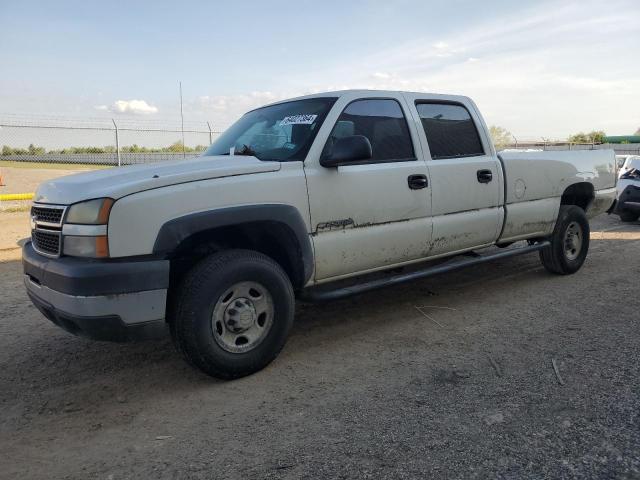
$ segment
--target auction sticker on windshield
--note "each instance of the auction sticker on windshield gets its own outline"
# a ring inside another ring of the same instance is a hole
[[[315,114],[302,114],[300,115],[294,115],[285,117],[280,123],[280,126],[293,125],[308,124],[312,124],[318,116]]]

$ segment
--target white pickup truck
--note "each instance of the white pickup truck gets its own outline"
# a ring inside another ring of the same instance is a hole
[[[31,214],[32,238],[23,248],[24,282],[30,299],[47,318],[71,333],[100,340],[125,341],[162,335],[168,326],[177,348],[192,365],[213,376],[234,379],[265,367],[282,350],[293,321],[295,299],[315,301],[334,299],[495,259],[539,251],[543,266],[552,273],[571,274],[583,265],[589,246],[589,218],[610,209],[616,194],[615,156],[612,150],[497,154],[477,107],[468,97],[389,91],[341,91],[283,101],[248,112],[217,139],[202,156],[187,160],[93,171],[45,182],[38,188]],[[522,246],[463,254],[497,245],[505,247],[522,240]]]

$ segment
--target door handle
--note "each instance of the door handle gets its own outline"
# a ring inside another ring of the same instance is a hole
[[[428,180],[426,175],[422,174],[416,174],[408,176],[408,185],[410,189],[422,189],[428,187]]]
[[[487,169],[477,170],[477,178],[478,182],[483,183],[488,183],[492,181],[493,175],[491,171]]]

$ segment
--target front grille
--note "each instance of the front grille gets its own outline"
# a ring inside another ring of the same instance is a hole
[[[41,253],[51,255],[60,255],[60,244],[61,232],[57,231],[48,231],[39,229],[39,230],[32,230],[32,240],[35,250]]]
[[[32,218],[35,222],[59,225],[61,224],[62,218],[64,211],[64,207],[53,207],[33,206],[31,210],[31,214]]]

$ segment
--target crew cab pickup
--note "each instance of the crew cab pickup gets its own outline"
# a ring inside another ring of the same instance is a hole
[[[468,97],[405,92],[353,90],[313,95],[276,103],[248,112],[219,137],[201,156],[186,160],[109,169],[78,174],[46,182],[38,188],[31,213],[32,239],[23,248],[24,282],[30,299],[47,318],[71,333],[99,340],[125,341],[162,335],[168,327],[178,351],[191,363],[213,377],[236,378],[265,367],[282,350],[293,321],[295,300],[324,301],[500,258],[538,251],[544,268],[556,274],[574,274],[582,265],[589,249],[589,218],[608,210],[617,195],[614,151],[522,152],[497,154],[477,107]]]

